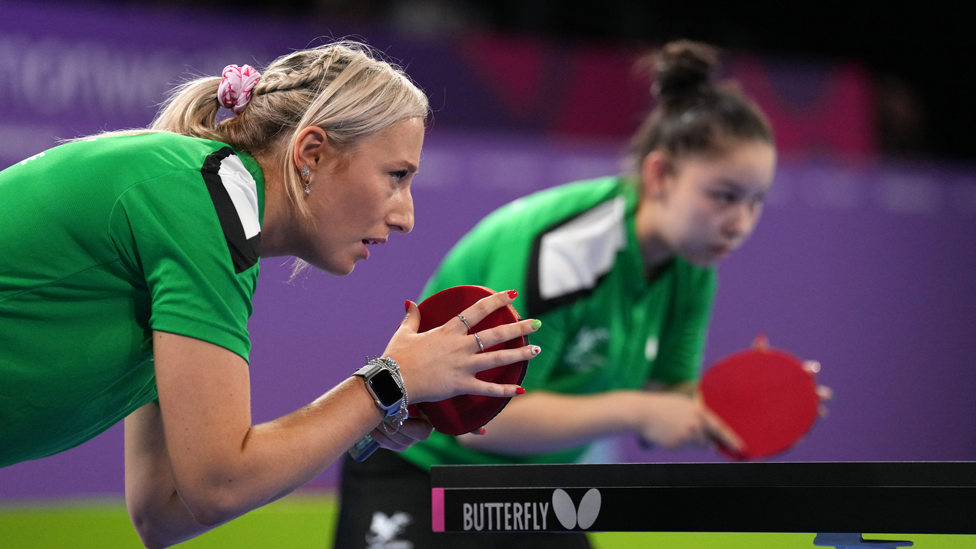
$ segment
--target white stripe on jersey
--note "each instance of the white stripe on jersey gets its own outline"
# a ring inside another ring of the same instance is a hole
[[[541,241],[539,260],[539,286],[541,298],[547,300],[594,287],[597,280],[611,270],[617,253],[626,247],[626,234],[624,225],[625,207],[625,197],[620,196],[599,205],[562,226],[546,234]]]
[[[221,181],[234,205],[243,228],[246,238],[250,239],[260,233],[259,213],[256,182],[238,157],[232,154],[223,159],[218,174]]]

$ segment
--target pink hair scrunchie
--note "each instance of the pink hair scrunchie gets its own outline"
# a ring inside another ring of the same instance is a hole
[[[222,74],[222,79],[217,92],[218,100],[222,106],[231,110],[235,115],[239,115],[247,105],[251,98],[253,87],[260,81],[261,74],[255,69],[247,64],[242,67],[233,64],[225,67]]]

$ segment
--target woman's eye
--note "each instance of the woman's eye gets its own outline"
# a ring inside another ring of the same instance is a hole
[[[390,175],[398,182],[402,179],[407,176],[408,172],[407,170],[398,170],[400,171],[391,172]]]
[[[726,192],[717,192],[713,193],[713,197],[719,202],[723,204],[731,204],[737,201],[737,197],[735,194]]]

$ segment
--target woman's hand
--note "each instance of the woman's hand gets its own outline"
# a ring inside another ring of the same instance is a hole
[[[826,405],[833,397],[833,392],[831,388],[827,386],[816,384],[816,393],[819,400],[818,413],[821,418],[826,417],[828,413]],[[821,365],[818,361],[808,360],[803,362],[803,368],[816,382],[816,375],[821,371]]]
[[[370,437],[382,447],[394,451],[401,451],[405,450],[417,442],[427,439],[431,433],[433,429],[430,423],[423,419],[410,418],[404,421],[404,423],[395,431],[388,425],[381,424],[369,433]]]
[[[634,429],[637,435],[644,441],[671,449],[690,444],[702,445],[720,443],[734,451],[738,451],[744,447],[744,443],[730,427],[704,405],[700,398],[673,393],[658,392],[640,394],[642,403],[638,422]]]
[[[442,326],[423,333],[417,333],[420,323],[420,311],[416,304],[407,301],[407,315],[384,352],[399,364],[410,403],[437,401],[463,394],[510,397],[520,394],[520,387],[512,384],[497,384],[479,380],[474,375],[481,371],[530,359],[539,354],[541,348],[531,345],[482,353],[476,338],[459,318],[455,317]],[[481,331],[477,333],[485,349],[534,332],[533,321],[530,319]],[[474,326],[497,309],[511,304],[517,294],[512,291],[498,293],[482,299],[461,313],[470,326]]]

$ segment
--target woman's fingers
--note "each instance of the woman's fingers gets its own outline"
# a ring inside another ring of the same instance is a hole
[[[828,409],[825,404],[833,399],[833,390],[828,386],[817,384],[815,390],[819,400],[818,411],[819,417],[823,418],[828,415]],[[816,376],[821,370],[821,364],[817,361],[808,360],[803,362],[803,367],[806,372],[812,376]]]
[[[825,404],[833,399],[833,391],[830,387],[822,385],[817,385],[815,390],[818,398],[819,399],[818,412],[819,417],[824,418],[828,416],[828,409]]]
[[[510,290],[505,292],[499,292],[490,296],[481,299],[474,304],[462,311],[461,316],[463,316],[469,327],[474,327],[491,313],[500,308],[511,304],[517,295],[516,290]],[[457,318],[456,325],[466,333],[468,330],[461,321]]]
[[[534,333],[540,328],[542,324],[540,320],[534,319],[528,319],[514,323],[501,325],[481,331],[477,333],[482,343],[486,349],[505,342]]]
[[[706,437],[720,443],[734,452],[738,453],[745,449],[745,443],[722,419],[703,406],[703,417]]]
[[[383,447],[395,451],[402,451],[419,441],[427,439],[433,430],[432,426],[427,421],[419,419],[408,419],[394,432],[388,432],[394,429],[390,426],[381,425],[370,432],[370,436]]]
[[[407,444],[406,445],[394,440],[380,427],[375,429],[369,433],[370,437],[383,448],[395,451],[402,451],[411,445]]]
[[[541,352],[541,347],[534,345],[528,345],[514,349],[504,349],[478,354],[472,361],[472,369],[476,372],[529,360],[535,357]]]
[[[407,418],[397,431],[396,434],[414,441],[426,440],[432,432],[433,428],[431,424],[424,419],[414,418]]]
[[[407,313],[384,353],[398,362],[413,402],[436,401],[462,394],[486,394],[492,396],[514,396],[518,387],[514,385],[497,389],[475,378],[475,374],[484,370],[528,360],[542,352],[538,346],[522,346],[516,349],[488,350],[501,344],[535,332],[541,327],[541,321],[532,318],[470,333],[468,327],[474,328],[490,314],[502,307],[510,305],[517,294],[513,291],[496,293],[479,300],[441,327],[422,333],[417,332],[420,325],[420,311],[415,303],[406,302]]]
[[[400,326],[401,328],[406,327],[411,332],[416,333],[419,329],[421,317],[419,307],[413,301],[407,300],[405,303],[406,314]]]
[[[463,392],[464,394],[505,398],[511,398],[525,393],[525,389],[517,385],[486,382],[474,379],[474,382]]]

